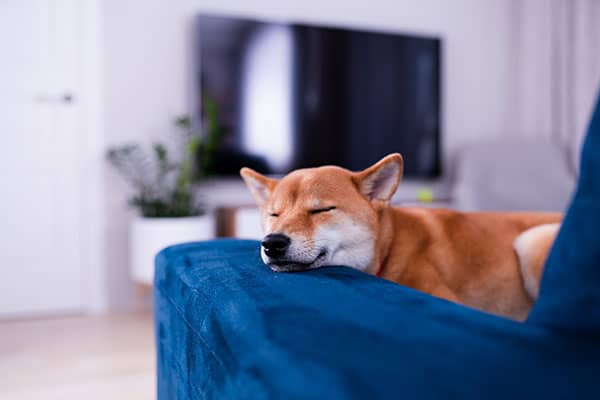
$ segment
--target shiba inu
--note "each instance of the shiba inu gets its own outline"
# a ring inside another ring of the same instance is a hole
[[[562,215],[557,213],[491,212],[467,213],[443,209],[391,207],[390,200],[400,184],[404,164],[400,154],[394,153],[361,172],[355,172],[333,166],[295,170],[279,180],[267,177],[245,167],[240,171],[241,175],[262,212],[262,221],[265,234],[261,250],[262,260],[274,271],[303,271],[327,265],[342,265],[352,267],[442,298],[493,313],[517,319],[525,319],[537,295],[544,262],[558,230]]]

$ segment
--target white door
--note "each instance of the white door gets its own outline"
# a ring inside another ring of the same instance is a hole
[[[80,162],[77,151],[81,143],[81,132],[77,132],[78,54],[77,0],[0,0],[0,234],[0,317],[62,313],[82,310],[82,275],[79,232]]]

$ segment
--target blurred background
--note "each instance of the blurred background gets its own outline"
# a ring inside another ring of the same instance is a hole
[[[334,164],[360,170],[392,151],[404,154],[406,176],[393,204],[480,210],[565,210],[578,173],[578,153],[600,79],[600,2],[593,0],[420,0],[326,1],[142,0],[1,0],[0,5],[0,99],[4,144],[0,172],[4,188],[0,209],[0,397],[4,399],[73,398],[151,399],[155,395],[151,292],[154,254],[169,244],[227,236],[259,239],[261,232],[258,212],[236,172],[245,165],[278,177],[295,168]]]

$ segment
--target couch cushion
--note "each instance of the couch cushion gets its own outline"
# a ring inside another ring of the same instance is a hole
[[[530,321],[558,329],[577,331],[588,334],[600,336],[600,99],[599,97],[585,140],[582,153],[578,186],[556,241],[546,264],[538,300],[530,316]]]
[[[222,240],[169,247],[158,255],[155,283],[155,306],[159,399],[344,399],[398,398],[421,399],[593,398],[600,390],[600,338],[583,336],[547,329],[544,325],[524,324],[493,316],[442,300],[345,267],[331,267],[300,273],[273,273],[260,261],[258,241]]]

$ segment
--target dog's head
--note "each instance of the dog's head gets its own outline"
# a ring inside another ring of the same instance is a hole
[[[262,212],[263,229],[266,235],[262,242],[261,256],[264,262],[276,271],[298,271],[317,268],[324,265],[344,265],[363,270],[370,266],[374,258],[375,242],[379,224],[378,214],[383,207],[387,207],[400,182],[403,168],[402,156],[396,153],[387,156],[366,170],[355,172],[332,166],[296,170],[279,180],[266,177],[248,168],[243,168],[240,173]]]

